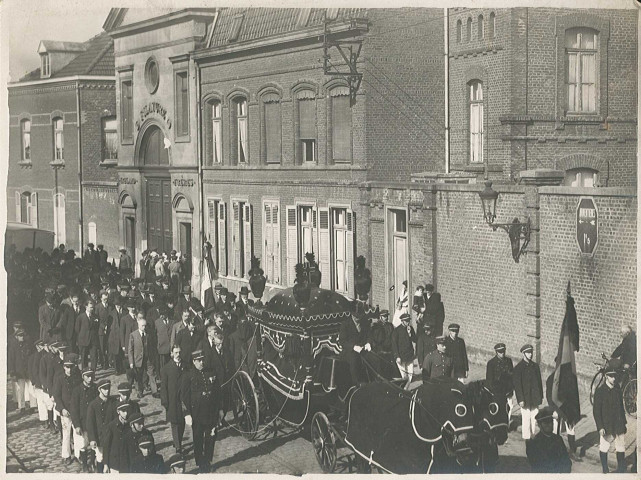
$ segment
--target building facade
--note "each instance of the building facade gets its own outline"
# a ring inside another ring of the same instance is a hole
[[[107,34],[103,33],[84,43],[41,41],[38,51],[42,66],[9,86],[10,133],[7,194],[8,220],[32,225],[55,233],[56,244],[62,244],[81,253],[84,242],[102,243],[110,256],[116,256],[118,245],[116,215],[116,179],[113,168],[116,164],[118,151],[114,127],[116,121],[113,41]]]

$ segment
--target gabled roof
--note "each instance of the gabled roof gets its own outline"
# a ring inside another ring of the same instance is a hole
[[[85,43],[79,42],[69,42],[46,40],[42,40],[39,45],[38,49],[38,53],[53,52],[64,52],[79,53],[85,51],[86,47]]]
[[[94,76],[115,76],[115,65],[113,40],[106,32],[102,32],[89,40],[81,44],[83,48],[79,54],[70,62],[65,66],[52,74],[49,78],[59,78],[83,75]],[[39,67],[21,78],[19,82],[33,81],[41,79]],[[57,42],[60,43],[69,43],[67,42]]]
[[[295,31],[308,27],[323,25],[326,10],[329,19],[363,18],[367,16],[367,9],[359,8],[318,9],[282,8],[221,8],[209,47],[225,46],[231,43],[238,43]]]

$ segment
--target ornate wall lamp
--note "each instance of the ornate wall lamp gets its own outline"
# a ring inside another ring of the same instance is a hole
[[[491,181],[485,181],[485,189],[479,195],[481,199],[485,222],[495,231],[500,228],[507,232],[510,240],[514,261],[518,263],[521,255],[525,254],[525,250],[530,240],[531,225],[529,216],[526,223],[521,223],[517,217],[510,223],[494,223],[496,216],[496,205],[499,193],[493,190]]]

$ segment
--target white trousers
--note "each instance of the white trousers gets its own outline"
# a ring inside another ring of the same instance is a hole
[[[25,407],[25,379],[19,379],[19,378],[14,381],[14,399],[18,405],[18,409],[21,409]]]
[[[62,434],[62,449],[61,453],[63,460],[71,456],[71,450],[72,428],[72,422],[70,417],[66,417],[61,414]]]
[[[515,405],[515,395],[513,394],[507,398],[507,408],[508,420],[508,424],[510,423],[511,415]]]
[[[600,436],[599,451],[604,453],[608,451],[612,443],[614,442],[616,452],[625,452],[625,434],[620,434],[615,436],[613,435],[607,434],[604,436]]]
[[[535,418],[538,412],[538,408],[531,409],[521,408],[522,428],[522,438],[526,440],[534,436],[537,432],[537,423]]]
[[[95,451],[96,461],[96,463],[102,463],[103,461],[103,448],[101,447],[96,446],[96,447],[92,449]],[[98,472],[101,473],[103,472]]]
[[[25,380],[25,401],[29,401],[30,404],[30,408],[34,408],[36,405],[37,400],[35,390],[35,388],[32,383],[31,380]]]
[[[40,388],[36,388],[35,390],[37,403],[39,420],[42,422],[48,419],[46,402],[45,399],[46,394]]]
[[[563,425],[565,428],[567,436],[568,435],[575,435],[575,433],[574,426],[569,426],[565,420],[563,421]],[[558,413],[555,411],[553,414],[553,419],[554,425],[553,423],[554,432],[557,432],[558,428]]]
[[[46,407],[46,408],[48,411],[53,410],[54,405],[54,401],[52,396],[48,395],[47,393],[43,391],[43,395]]]
[[[78,460],[80,457],[80,451],[86,448],[86,443],[84,435],[78,435],[72,425],[73,443],[73,447],[74,455]]]

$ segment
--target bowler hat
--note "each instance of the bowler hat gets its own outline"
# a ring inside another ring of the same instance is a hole
[[[389,317],[389,311],[387,310],[382,310],[379,312],[379,316],[382,317]]]
[[[126,305],[127,308],[137,308],[138,306],[138,304],[135,298],[131,297],[129,297],[129,298]]]
[[[216,282],[214,289],[217,291],[221,290],[222,288],[223,290],[223,287],[221,283],[220,282]]]
[[[122,305],[122,301],[120,296],[115,296],[113,299],[112,303],[115,305]]]
[[[247,295],[249,294],[249,290],[246,286],[242,286],[240,289],[239,294],[242,295]]]
[[[497,351],[504,351],[506,350],[506,346],[505,343],[497,343],[496,345],[495,343],[494,350]]]
[[[552,408],[548,406],[541,408],[537,414],[536,413],[535,419],[539,422],[546,420],[552,420],[554,412]]]
[[[191,294],[192,292],[191,286],[187,285],[183,287],[182,292],[184,294]]]
[[[229,292],[227,288],[224,287],[219,290],[219,295],[223,295],[227,296],[229,293]]]
[[[533,351],[533,346],[530,344],[525,344],[520,348],[520,352],[522,353],[531,352]]]
[[[448,330],[458,332],[460,328],[460,325],[456,323],[452,323],[448,325]]]

